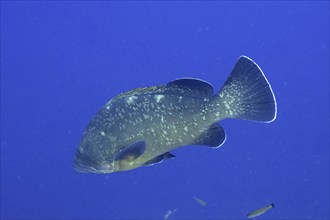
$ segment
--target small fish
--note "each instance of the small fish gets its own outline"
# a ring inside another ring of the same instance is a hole
[[[206,206],[207,204],[208,203],[204,200],[200,198],[194,196],[193,199],[202,206]]]
[[[173,209],[175,210],[168,210],[165,214],[163,219],[166,220],[170,220],[170,216],[174,214],[177,210],[178,209]]]
[[[217,148],[223,145],[226,139],[226,132],[217,122],[229,118],[235,118],[263,122],[272,122],[276,117],[277,108],[275,98],[271,87],[259,66],[249,58],[241,55],[231,73],[220,90],[216,92],[211,84],[203,80],[191,78],[181,78],[162,85],[134,89],[118,95],[109,101],[92,119],[85,130],[75,155],[74,167],[77,171],[91,173],[108,173],[131,170],[143,166],[152,165],[176,157],[170,152],[177,148],[188,146],[199,146],[203,145],[212,148]]]
[[[270,209],[275,207],[274,203],[271,203],[271,204],[265,207],[258,209],[247,214],[248,219],[249,218],[253,218],[263,214]]]

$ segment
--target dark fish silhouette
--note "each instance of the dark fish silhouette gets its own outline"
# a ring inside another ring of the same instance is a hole
[[[270,85],[258,65],[246,56],[240,56],[229,77],[219,92],[215,94],[212,85],[202,80],[189,78],[178,79],[163,85],[135,89],[118,95],[109,101],[93,118],[88,125],[84,133],[80,144],[76,152],[74,163],[74,168],[80,172],[107,173],[134,169],[144,165],[151,165],[173,157],[170,151],[177,148],[189,145],[203,145],[214,148],[221,146],[226,139],[225,131],[217,122],[227,118],[235,118],[265,122],[272,122],[276,117],[276,101]]]

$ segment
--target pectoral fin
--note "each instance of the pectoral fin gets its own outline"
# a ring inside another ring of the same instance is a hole
[[[115,160],[124,160],[129,162],[133,161],[144,153],[146,148],[146,144],[145,141],[137,141],[125,147],[118,152],[115,157]]]
[[[165,153],[154,158],[150,160],[143,164],[146,165],[153,165],[161,162],[165,159],[169,159],[174,157],[176,156],[168,152]]]

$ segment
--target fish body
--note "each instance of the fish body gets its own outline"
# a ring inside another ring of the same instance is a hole
[[[256,210],[251,212],[246,216],[249,218],[253,218],[261,215],[268,211],[270,209],[275,207],[274,203],[271,203],[271,204],[267,206]]]
[[[274,121],[276,114],[276,101],[269,83],[256,63],[246,56],[241,56],[221,90],[215,94],[212,85],[202,80],[189,78],[178,79],[166,84],[144,88],[139,88],[120,94],[111,100],[92,118],[85,131],[75,155],[74,164],[75,169],[82,172],[105,173],[135,169],[142,166],[155,164],[167,159],[175,157],[170,151],[179,147],[190,145],[204,145],[213,148],[221,146],[226,141],[226,135],[224,130],[217,122],[226,118],[238,118],[266,122]]]

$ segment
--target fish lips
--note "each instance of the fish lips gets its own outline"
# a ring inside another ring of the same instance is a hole
[[[75,159],[74,164],[74,166],[73,166],[76,171],[84,173],[103,173],[105,174],[114,172],[114,166],[110,163],[104,163],[94,166],[90,166],[82,164],[79,160]]]

